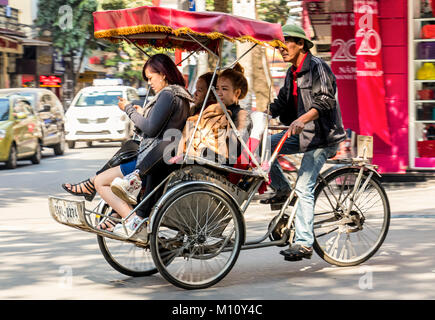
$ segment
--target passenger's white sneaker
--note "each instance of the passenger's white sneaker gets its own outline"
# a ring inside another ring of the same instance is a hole
[[[118,177],[113,180],[111,184],[111,189],[114,194],[126,202],[133,205],[137,204],[137,197],[142,188],[142,184],[141,180],[139,176],[139,170],[135,170],[135,171],[121,178]]]
[[[135,233],[139,225],[142,223],[143,219],[135,215],[135,216],[129,219],[124,225],[120,223],[115,226],[113,230],[113,233],[125,237],[129,237],[134,233]],[[147,238],[146,233],[142,227],[142,230],[137,233],[134,238],[138,239],[142,241],[147,242]],[[144,222],[143,227],[146,227],[146,222]]]

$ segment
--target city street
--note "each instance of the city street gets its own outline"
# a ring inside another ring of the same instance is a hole
[[[158,274],[149,277],[135,278],[126,276],[111,268],[100,252],[95,235],[73,229],[55,222],[48,213],[48,195],[71,197],[62,190],[61,184],[67,182],[76,183],[92,175],[118,148],[119,143],[107,144],[99,143],[88,149],[84,143],[78,143],[75,149],[67,150],[63,156],[55,157],[51,149],[44,150],[41,164],[33,165],[28,161],[21,161],[16,170],[8,170],[0,164],[0,299],[96,299],[189,300],[226,299],[230,300],[249,299],[265,300],[272,299],[435,299],[435,214],[434,201],[435,185],[428,184],[397,188],[387,187],[392,216],[389,233],[382,247],[370,260],[359,266],[344,268],[331,266],[314,254],[312,259],[299,262],[286,262],[278,252],[283,248],[275,247],[242,251],[232,271],[218,284],[205,290],[187,291],[175,287]],[[255,238],[264,233],[272,215],[268,208],[256,202],[250,208],[246,216],[249,237]],[[97,196],[93,203],[99,201]]]

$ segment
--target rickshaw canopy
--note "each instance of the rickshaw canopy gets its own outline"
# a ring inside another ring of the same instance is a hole
[[[126,39],[140,46],[152,46],[158,48],[181,48],[190,51],[201,49],[199,42],[213,52],[218,53],[220,39],[232,41],[250,42],[262,45],[269,45],[275,47],[284,46],[284,40],[280,24],[249,19],[218,12],[192,12],[160,7],[146,6],[119,10],[98,11],[93,13],[94,21],[94,37],[99,38],[104,38],[114,42]]]

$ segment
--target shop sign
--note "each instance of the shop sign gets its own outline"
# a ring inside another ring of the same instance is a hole
[[[61,78],[56,76],[47,76],[41,75],[40,78],[40,87],[61,87]]]
[[[357,96],[356,73],[355,26],[354,13],[331,13],[331,34],[332,38],[331,49],[331,68],[337,80],[338,92],[338,98],[342,112],[343,123],[346,128],[349,128],[356,132],[359,132],[358,111],[358,106],[355,101],[355,97]]]
[[[63,74],[65,71],[65,65],[62,53],[59,49],[54,49],[53,52],[53,73],[58,74]]]
[[[81,83],[92,83],[95,78],[96,80],[97,74],[97,72],[87,71],[85,72],[80,74],[79,77],[78,82]]]
[[[18,54],[22,54],[23,52],[22,46],[16,41],[3,37],[0,36],[0,52],[13,53]]]
[[[50,74],[52,73],[53,65],[53,48],[48,46],[38,46],[37,49],[37,73],[40,74]]]
[[[389,133],[385,100],[385,93],[381,49],[382,45],[380,35],[380,31],[378,19],[378,1],[374,0],[354,0],[355,26],[355,39],[358,104],[360,107],[359,118],[360,134],[365,135],[376,135],[387,144],[391,144]]]

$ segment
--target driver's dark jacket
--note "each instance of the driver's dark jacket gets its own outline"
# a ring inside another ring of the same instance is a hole
[[[336,79],[330,68],[324,61],[308,52],[301,69],[297,76],[297,98],[298,104],[296,113],[296,108],[293,94],[293,74],[290,67],[287,72],[284,85],[280,90],[278,96],[270,106],[271,115],[274,118],[279,116],[282,123],[288,125],[312,108],[315,108],[319,113],[319,118],[306,124],[299,137],[300,145],[300,151],[303,152],[322,147],[332,146],[344,140],[346,135],[343,126],[340,108],[335,98],[336,92]]]

